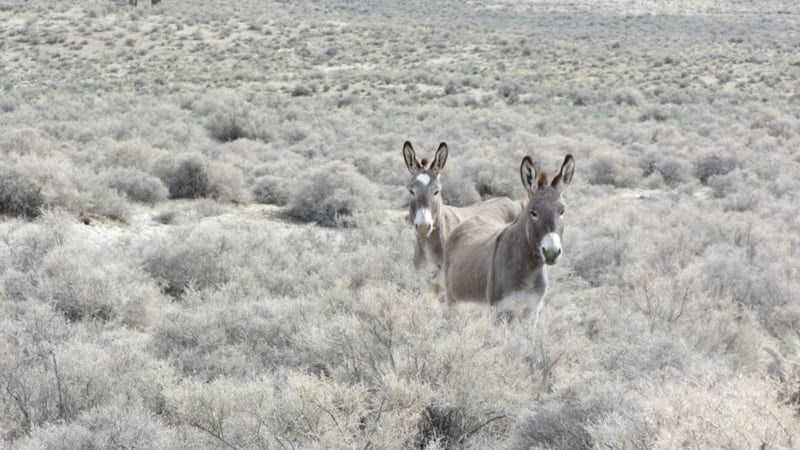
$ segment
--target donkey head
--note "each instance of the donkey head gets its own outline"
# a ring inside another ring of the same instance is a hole
[[[425,158],[420,160],[416,157],[414,149],[410,142],[406,141],[403,147],[403,154],[405,163],[411,175],[407,186],[411,197],[409,203],[410,218],[419,237],[428,237],[433,232],[442,202],[439,194],[441,186],[439,176],[446,163],[448,152],[447,144],[442,142],[436,152],[432,161],[428,162]]]
[[[570,155],[566,155],[560,170],[552,182],[548,182],[547,174],[543,172],[537,174],[534,164],[529,156],[524,157],[521,163],[520,172],[522,182],[528,193],[529,198],[524,217],[527,241],[531,251],[545,263],[551,265],[556,263],[562,254],[561,238],[564,226],[562,221],[566,206],[561,195],[566,186],[571,183],[574,172],[574,158]]]

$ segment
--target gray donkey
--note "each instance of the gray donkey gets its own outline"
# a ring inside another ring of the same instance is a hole
[[[442,141],[430,162],[425,159],[419,160],[411,143],[406,141],[403,147],[403,155],[406,166],[411,174],[407,186],[411,197],[409,203],[409,217],[416,231],[414,262],[416,269],[423,272],[424,281],[436,295],[441,291],[441,270],[444,260],[444,247],[447,236],[459,223],[471,217],[479,216],[490,222],[509,223],[516,218],[521,210],[521,204],[506,197],[496,198],[466,207],[459,207],[444,205],[440,193],[441,186],[440,175],[448,158],[448,145]]]
[[[566,206],[562,196],[563,189],[572,182],[574,171],[574,158],[567,154],[557,176],[549,184],[547,176],[544,172],[537,174],[533,162],[528,155],[522,159],[520,170],[522,182],[528,193],[528,203],[513,223],[502,225],[494,221],[476,217],[464,222],[452,231],[446,242],[445,253],[445,265],[446,299],[448,306],[460,301],[484,302],[496,307],[503,313],[528,317],[533,306],[537,304],[535,325],[544,304],[547,282],[544,264],[554,265],[563,254],[561,240],[564,226],[562,221]]]

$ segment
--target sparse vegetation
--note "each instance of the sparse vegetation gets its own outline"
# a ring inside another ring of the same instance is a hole
[[[474,448],[796,448],[800,439],[800,241],[796,227],[800,197],[800,117],[797,112],[797,47],[792,33],[800,27],[793,2],[690,1],[428,2],[305,0],[286,2],[243,0],[224,8],[210,0],[176,0],[133,8],[123,2],[59,2],[11,0],[0,3],[0,156],[0,449],[63,448]],[[567,201],[563,259],[549,271],[551,293],[535,330],[529,320],[505,322],[480,306],[447,309],[420,287],[412,263],[414,233],[405,222],[406,176],[400,150],[407,138],[428,158],[439,141],[451,148],[441,194],[447,203],[463,205],[498,195],[523,196],[517,169],[521,155],[532,154],[543,168],[553,167],[566,152],[575,155],[577,170]]]

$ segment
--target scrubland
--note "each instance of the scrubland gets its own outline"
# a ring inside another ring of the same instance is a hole
[[[168,0],[155,7],[108,1],[63,2],[0,0],[0,389],[0,447],[19,449],[85,448],[617,448],[798,448],[800,442],[800,17],[794,2],[690,1],[397,2]],[[531,153],[544,169],[554,171],[567,152],[576,158],[577,174],[567,193],[565,257],[550,270],[550,293],[539,323],[497,320],[487,309],[466,306],[447,311],[421,284],[412,267],[413,234],[406,221],[402,142],[408,139],[429,155],[442,140],[451,146],[442,195],[450,204],[467,204],[497,195],[524,196],[517,171],[521,156]]]

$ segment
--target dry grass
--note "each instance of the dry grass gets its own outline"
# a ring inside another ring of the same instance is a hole
[[[0,1],[0,215],[0,448],[136,448],[796,448],[800,443],[800,249],[796,206],[800,200],[800,120],[794,4],[787,1],[556,2],[451,2],[240,1],[222,8],[215,1],[166,0],[156,7],[101,0],[72,2]],[[414,235],[404,220],[406,171],[399,150],[407,138],[426,150],[445,140],[451,150],[441,193],[450,204],[465,204],[496,195],[522,196],[516,168],[521,155],[533,154],[542,167],[552,167],[566,152],[575,155],[578,172],[569,194],[564,259],[550,271],[551,290],[537,330],[528,321],[505,323],[480,307],[447,310],[419,287],[411,262]]]

